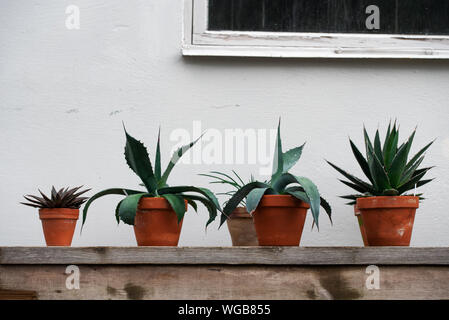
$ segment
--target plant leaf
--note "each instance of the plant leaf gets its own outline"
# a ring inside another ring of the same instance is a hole
[[[361,193],[365,193],[368,191],[364,188],[360,187],[360,186],[349,182],[344,180],[338,179],[339,181],[353,189]]]
[[[215,196],[209,189],[205,188],[200,188],[192,186],[177,186],[173,187],[168,187],[159,189],[158,192],[160,195],[167,194],[177,194],[187,192],[196,192],[201,194],[207,198],[215,205],[217,209],[221,211],[221,208],[219,203],[216,197]]]
[[[254,189],[250,192],[249,193],[246,198],[246,208],[248,213],[252,214],[256,209],[261,199],[265,193],[268,188],[269,187],[264,187],[260,188],[256,188]]]
[[[125,154],[125,158],[129,167],[137,174],[144,184],[150,194],[155,195],[157,184],[147,150],[143,144],[128,134],[124,127],[126,137]]]
[[[208,199],[207,198],[195,195],[183,195],[184,198],[188,201],[199,201],[205,206],[209,213],[209,218],[206,224],[207,229],[208,225],[214,221],[217,215],[217,209],[215,205]]]
[[[92,203],[92,202],[101,197],[108,195],[125,195],[125,196],[129,195],[142,193],[142,191],[139,191],[121,188],[110,188],[112,189],[107,189],[97,193],[91,197],[89,199],[86,203],[83,210],[83,214],[81,232],[87,218],[87,213],[89,208]]]
[[[119,208],[123,200],[124,199],[120,200],[116,207],[115,212],[115,217],[118,225],[120,223]]]
[[[161,178],[161,160],[160,141],[160,128],[159,128],[157,144],[156,150],[155,161],[155,173],[154,171],[155,178],[158,182]]]
[[[304,191],[297,191],[289,190],[285,190],[286,193],[291,195],[296,198],[304,202],[309,204],[310,202],[310,200],[307,195]]]
[[[296,178],[299,184],[303,187],[305,192],[309,198],[310,199],[310,203],[312,215],[314,219],[315,225],[316,223],[318,230],[319,228],[318,220],[319,216],[320,200],[320,195],[317,186],[309,179],[305,177],[299,177],[297,176]]]
[[[399,193],[400,194],[401,194],[407,191],[415,188],[415,184],[417,185],[419,181],[420,181],[430,168],[428,170],[422,171],[418,174],[413,176],[408,182],[401,186],[397,189]]]
[[[297,163],[300,158],[302,154],[302,151],[305,145],[305,142],[304,144],[298,147],[289,150],[283,154],[283,173],[287,172]]]
[[[244,182],[238,174],[233,170],[232,171],[234,174],[239,180],[242,185],[246,184]]]
[[[417,169],[424,159],[424,156],[423,156],[415,162],[410,168],[406,169],[402,176],[400,180],[400,185],[401,185],[407,182],[413,175]]]
[[[178,220],[178,224],[180,223],[184,216],[186,211],[186,208],[183,196],[182,195],[174,194],[163,194],[162,197],[164,198],[168,201],[175,212],[177,216]]]
[[[144,196],[149,194],[147,193],[137,193],[139,194],[135,194],[126,196],[126,198],[121,201],[118,207],[118,214],[120,219],[125,223],[130,225],[134,225],[134,222],[138,206],[140,199]]]
[[[355,157],[366,177],[372,182],[373,182],[370,171],[369,166],[367,161],[359,150],[356,146],[351,139],[349,139],[351,147],[352,150]]]
[[[331,224],[333,224],[332,217],[332,209],[329,203],[322,197],[320,197],[320,206],[324,209],[330,220]]]
[[[159,187],[163,187],[167,182],[167,180],[172,170],[181,157],[198,141],[202,138],[203,134],[201,136],[192,142],[188,144],[177,149],[173,154],[168,164],[166,169],[163,174],[158,184]]]
[[[374,143],[374,151],[381,164],[384,165],[383,160],[383,156],[380,139],[379,130],[376,130],[376,133]]]
[[[408,154],[415,134],[415,130],[408,140],[407,143],[403,144],[398,150],[392,161],[391,166],[389,170],[389,176],[392,188],[394,188],[399,185],[401,176],[404,172],[407,161]]]
[[[184,199],[186,199],[188,203],[188,205],[189,205],[193,208],[196,213],[198,209],[197,203],[196,205],[196,202],[189,198],[186,198],[184,195]]]
[[[229,216],[242,201],[253,189],[266,187],[269,188],[270,186],[264,183],[259,182],[255,181],[256,182],[251,182],[247,184],[238,190],[236,192],[228,201],[222,212],[221,217],[220,226],[220,228]]]
[[[330,165],[340,173],[353,183],[359,187],[361,188],[359,189],[366,190],[363,192],[374,192],[374,188],[368,183],[352,175],[341,169],[332,163],[328,161],[326,162]],[[362,192],[364,191],[361,191],[357,190],[357,191]]]
[[[388,169],[390,168],[393,158],[397,151],[398,141],[399,137],[399,133],[396,127],[396,120],[394,124],[394,125],[389,135],[387,135],[385,141],[383,149],[383,155],[385,168]]]
[[[381,191],[392,188],[388,175],[379,159],[373,150],[371,148],[367,151],[371,154],[367,157],[371,160],[369,160],[370,170],[373,180],[375,186],[377,191]]]
[[[273,162],[272,175],[271,180],[274,181],[283,173],[283,165],[284,161],[283,159],[282,144],[280,134],[280,118],[278,124],[276,142],[274,156]]]
[[[436,140],[433,140],[414,155],[411,160],[407,163],[405,170],[406,168],[406,170],[413,166],[413,165],[421,156],[434,142]]]

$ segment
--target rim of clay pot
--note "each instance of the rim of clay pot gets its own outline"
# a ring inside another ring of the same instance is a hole
[[[41,220],[48,219],[66,219],[77,220],[79,217],[79,209],[65,208],[43,208],[39,209],[39,216]]]
[[[419,197],[415,196],[378,196],[374,197],[365,197],[357,198],[357,205],[358,209],[366,209],[387,208],[415,208],[415,209],[419,207]]]
[[[295,207],[310,208],[310,205],[290,195],[264,195],[261,200],[259,204],[259,206],[270,207]]]
[[[252,219],[252,216],[247,212],[246,207],[238,207],[230,214],[229,218],[231,219],[242,218],[249,219],[247,218]]]
[[[161,197],[142,197],[139,202],[138,206],[138,210],[150,210],[154,209],[165,210],[173,210],[169,203],[165,198]],[[188,204],[187,200],[184,199],[185,205],[187,210],[187,204]]]

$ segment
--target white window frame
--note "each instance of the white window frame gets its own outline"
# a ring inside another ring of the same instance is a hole
[[[184,0],[184,22],[182,54],[186,56],[233,56],[256,57],[307,58],[391,58],[436,59],[449,59],[449,36],[434,36],[387,34],[353,34],[331,33],[302,33],[268,32],[216,31],[207,30],[208,21],[207,20],[208,0]]]

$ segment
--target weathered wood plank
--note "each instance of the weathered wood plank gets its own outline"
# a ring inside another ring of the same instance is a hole
[[[380,285],[378,289],[367,289],[366,284],[367,275],[365,266],[257,266],[177,265],[84,265],[80,266],[80,289],[67,290],[66,283],[65,265],[0,265],[0,290],[10,290],[36,292],[38,299],[211,299],[286,299],[443,299],[449,299],[449,268],[445,266],[379,266]]]
[[[382,265],[449,265],[449,248],[415,248],[393,247],[70,247],[0,247],[0,264],[101,264],[187,264],[254,265],[367,265],[371,264]]]
[[[17,290],[4,290],[0,289],[0,300],[36,300],[37,298],[37,292],[33,291]]]

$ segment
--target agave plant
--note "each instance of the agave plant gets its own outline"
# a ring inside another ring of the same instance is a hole
[[[399,127],[395,122],[391,128],[391,122],[388,127],[384,142],[381,144],[379,130],[377,130],[374,138],[374,142],[372,143],[364,127],[364,138],[366,153],[365,158],[350,138],[349,140],[352,151],[357,161],[368,180],[367,182],[350,174],[328,161],[327,162],[348,180],[339,180],[359,193],[351,195],[342,196],[342,198],[352,200],[346,204],[351,205],[355,204],[357,198],[367,196],[396,196],[401,195],[412,189],[422,186],[433,180],[433,179],[422,180],[424,176],[432,167],[419,168],[424,159],[424,152],[432,145],[433,141],[429,143],[420,150],[408,161],[410,151],[416,131],[416,128],[408,139],[398,147],[399,135]]]
[[[29,202],[21,202],[21,204],[37,208],[64,208],[79,209],[84,202],[87,201],[88,197],[79,197],[83,194],[87,192],[92,189],[87,189],[79,191],[83,186],[72,188],[61,188],[58,192],[53,185],[52,187],[50,196],[45,195],[39,188],[38,190],[41,196],[42,197],[31,195],[25,195],[24,198]]]
[[[296,176],[288,172],[300,159],[304,145],[291,149],[284,153],[282,150],[282,145],[280,133],[280,120],[279,122],[277,132],[275,151],[271,179],[265,182],[253,181],[242,186],[234,193],[227,203],[222,212],[220,225],[222,225],[239,204],[246,198],[246,210],[251,214],[255,211],[264,194],[275,195],[290,195],[309,204],[311,208],[314,224],[319,227],[318,221],[320,209],[320,206],[324,208],[331,220],[331,208],[327,201],[320,196],[317,186],[308,178],[301,176]]]
[[[202,203],[207,209],[209,213],[209,219],[206,226],[213,222],[217,214],[217,210],[221,211],[220,206],[215,196],[209,189],[190,186],[178,186],[170,187],[167,183],[168,178],[175,165],[186,151],[190,149],[201,137],[190,143],[178,149],[172,156],[164,172],[161,171],[160,136],[160,130],[158,137],[154,165],[154,170],[146,148],[141,142],[130,136],[124,128],[126,138],[125,153],[125,158],[127,163],[130,168],[141,180],[147,191],[143,191],[121,188],[113,188],[104,190],[94,195],[86,204],[83,211],[83,226],[86,220],[89,207],[94,200],[106,195],[122,195],[126,197],[118,203],[115,211],[117,223],[121,220],[125,223],[130,225],[134,225],[134,220],[139,202],[142,197],[162,197],[166,199],[176,214],[179,222],[182,220],[186,211],[185,204],[185,199],[196,212],[198,202]]]

